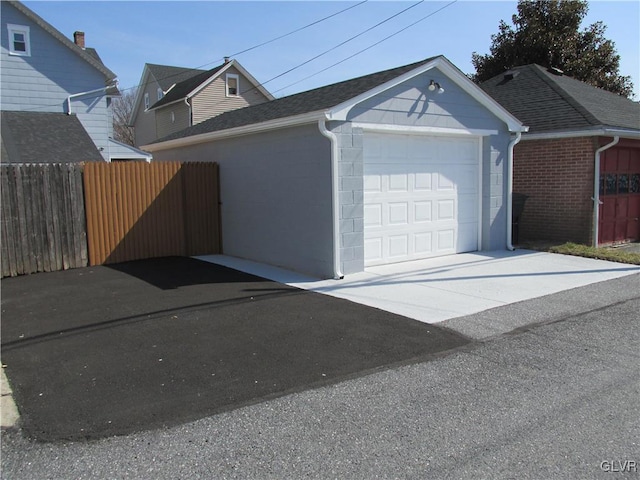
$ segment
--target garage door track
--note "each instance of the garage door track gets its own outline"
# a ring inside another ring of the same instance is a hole
[[[451,331],[341,299],[302,290],[231,269],[193,259],[172,257],[11,278],[2,280],[2,359],[21,417],[21,426],[28,435],[40,440],[97,438],[181,423],[276,396],[331,383],[404,362],[415,361],[465,344],[469,340]]]

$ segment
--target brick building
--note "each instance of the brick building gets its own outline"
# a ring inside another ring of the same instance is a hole
[[[586,244],[606,245],[640,240],[640,104],[631,100],[589,85],[564,75],[558,69],[547,69],[538,65],[527,65],[512,69],[483,83],[481,87],[503,106],[530,128],[514,151],[513,192],[527,196],[524,209],[518,223],[519,242],[536,240],[569,241]]]

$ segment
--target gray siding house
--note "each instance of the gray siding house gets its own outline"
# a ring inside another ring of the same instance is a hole
[[[134,129],[137,146],[143,145],[202,122],[227,111],[263,103],[274,98],[238,61],[226,59],[223,64],[209,70],[192,69],[152,64],[145,64],[130,121]]]
[[[373,266],[480,250],[511,249],[511,183],[512,151],[526,127],[466,77],[442,55],[412,64],[376,73],[223,114],[143,147],[154,153],[154,160],[214,161],[220,164],[223,253],[326,278],[338,278]]]
[[[83,141],[81,152],[71,156],[68,147],[64,154],[50,148],[61,141],[59,134],[69,132],[69,143],[84,136],[77,129],[82,128],[94,144],[98,157],[108,161],[115,159],[150,159],[150,155],[112,140],[113,132],[111,98],[118,95],[116,75],[103,64],[95,50],[85,47],[84,32],[75,32],[73,42],[20,2],[1,1],[2,26],[0,59],[1,107],[3,112],[22,112],[22,115],[3,115],[3,126],[13,138],[8,138],[3,130],[3,143],[12,144],[11,148],[3,147],[3,161],[38,162],[94,160],[96,155],[86,158],[86,146]],[[20,139],[15,137],[27,134],[32,144],[28,155],[19,151]],[[26,125],[39,126],[40,130],[27,132],[20,129]],[[78,121],[60,120],[65,116],[74,116]],[[42,118],[29,120],[25,116]],[[43,156],[33,156],[37,151]],[[59,121],[62,125],[53,125]]]

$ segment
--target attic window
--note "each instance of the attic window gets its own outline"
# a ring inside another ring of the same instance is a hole
[[[239,96],[239,75],[235,74],[226,74],[226,96],[229,97]]]
[[[10,55],[26,56],[30,56],[30,28],[26,26],[7,24],[9,39],[9,51]]]
[[[150,104],[149,93],[145,93],[144,96],[144,101],[145,109],[148,110],[150,106]]]
[[[163,96],[163,92],[161,88],[158,88],[157,91],[157,100],[161,100]]]

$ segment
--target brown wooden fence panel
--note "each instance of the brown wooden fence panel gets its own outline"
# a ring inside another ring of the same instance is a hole
[[[2,277],[80,267],[87,265],[87,250],[81,164],[20,164],[20,165],[1,165],[1,187],[2,203],[0,207],[2,227],[1,249]]]
[[[178,162],[116,162],[109,164],[93,163],[85,165],[84,180],[90,265],[114,263],[146,258],[176,255],[185,256],[220,252],[218,198],[218,167],[215,163],[197,164],[185,164]]]

